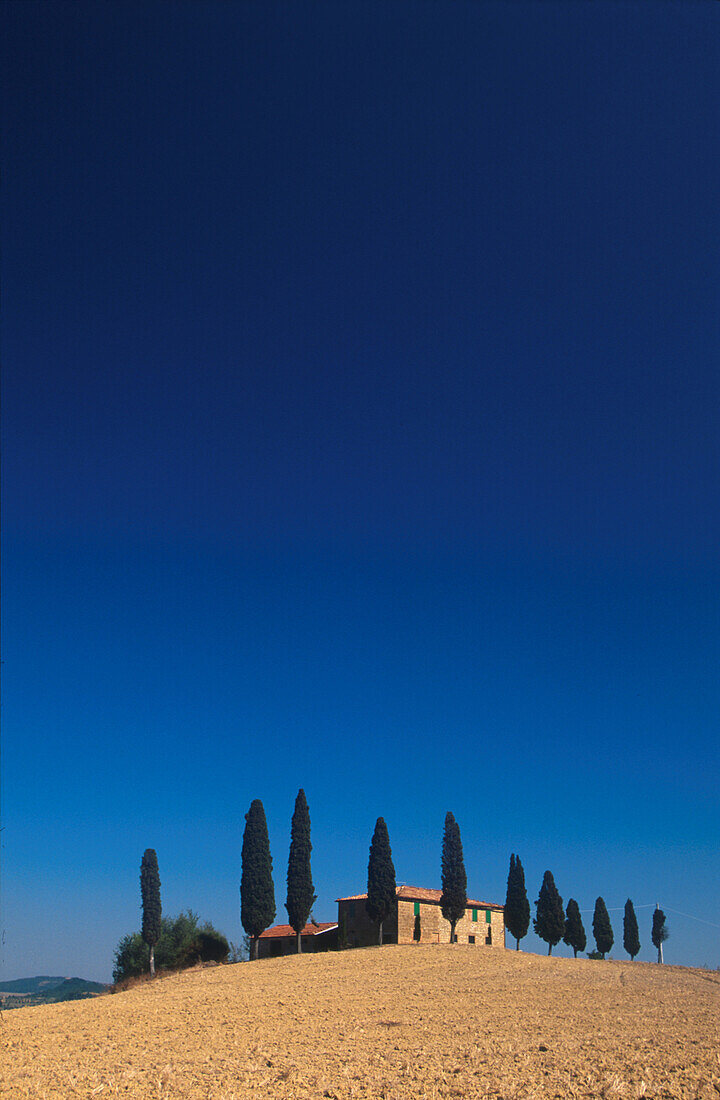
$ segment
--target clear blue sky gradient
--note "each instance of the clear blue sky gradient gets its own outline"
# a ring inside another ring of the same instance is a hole
[[[719,966],[720,348],[719,6],[711,3],[45,4],[4,6],[3,385],[4,535],[1,978],[60,972],[107,981],[118,938],[140,926],[139,863],[146,846],[157,848],[165,913],[190,906],[238,941],[241,829],[251,799],[263,799],[271,833],[279,921],[283,919],[290,818],[300,785],[311,804],[318,920],[335,916],[334,898],[365,888],[369,840],[378,814],[387,819],[399,882],[439,886],[443,815],[451,808],[461,826],[471,895],[502,902],[511,850],[521,854],[532,902],[549,867],[566,902],[666,906],[669,962]],[[639,910],[643,959],[651,959],[650,908]],[[621,957],[622,913],[610,911]]]

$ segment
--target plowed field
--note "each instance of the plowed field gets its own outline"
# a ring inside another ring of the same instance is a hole
[[[272,960],[191,971],[96,1000],[17,1010],[2,1016],[1,1098],[131,1097],[178,1098],[329,1098],[590,1097],[692,1097],[720,1100],[720,974],[635,963],[557,959],[457,945],[392,947]]]

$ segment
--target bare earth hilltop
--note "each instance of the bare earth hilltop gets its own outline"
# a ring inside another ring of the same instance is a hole
[[[413,945],[287,958],[193,970],[95,1000],[21,1009],[3,1015],[1,1022],[0,1097],[45,1099],[70,1097],[217,1098],[340,1098],[579,1097],[685,1097],[720,1100],[720,975],[714,972],[640,963],[559,959],[466,946],[419,946]]]

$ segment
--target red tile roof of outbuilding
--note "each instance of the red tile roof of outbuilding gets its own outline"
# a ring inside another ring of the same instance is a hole
[[[296,933],[292,926],[285,924],[271,927],[262,932],[259,937],[263,939],[278,938],[295,937]],[[309,923],[305,925],[301,932],[301,936],[310,936],[333,929],[337,927],[337,922],[316,923],[318,924]]]

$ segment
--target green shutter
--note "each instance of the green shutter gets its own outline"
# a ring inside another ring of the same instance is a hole
[[[477,922],[478,916],[478,912],[477,908],[473,908],[472,911],[472,920],[473,922]]]
[[[414,916],[419,916],[420,914],[420,902],[415,900],[414,905]]]
[[[486,910],[485,915],[485,919],[487,924],[491,924],[491,912],[490,910]]]

